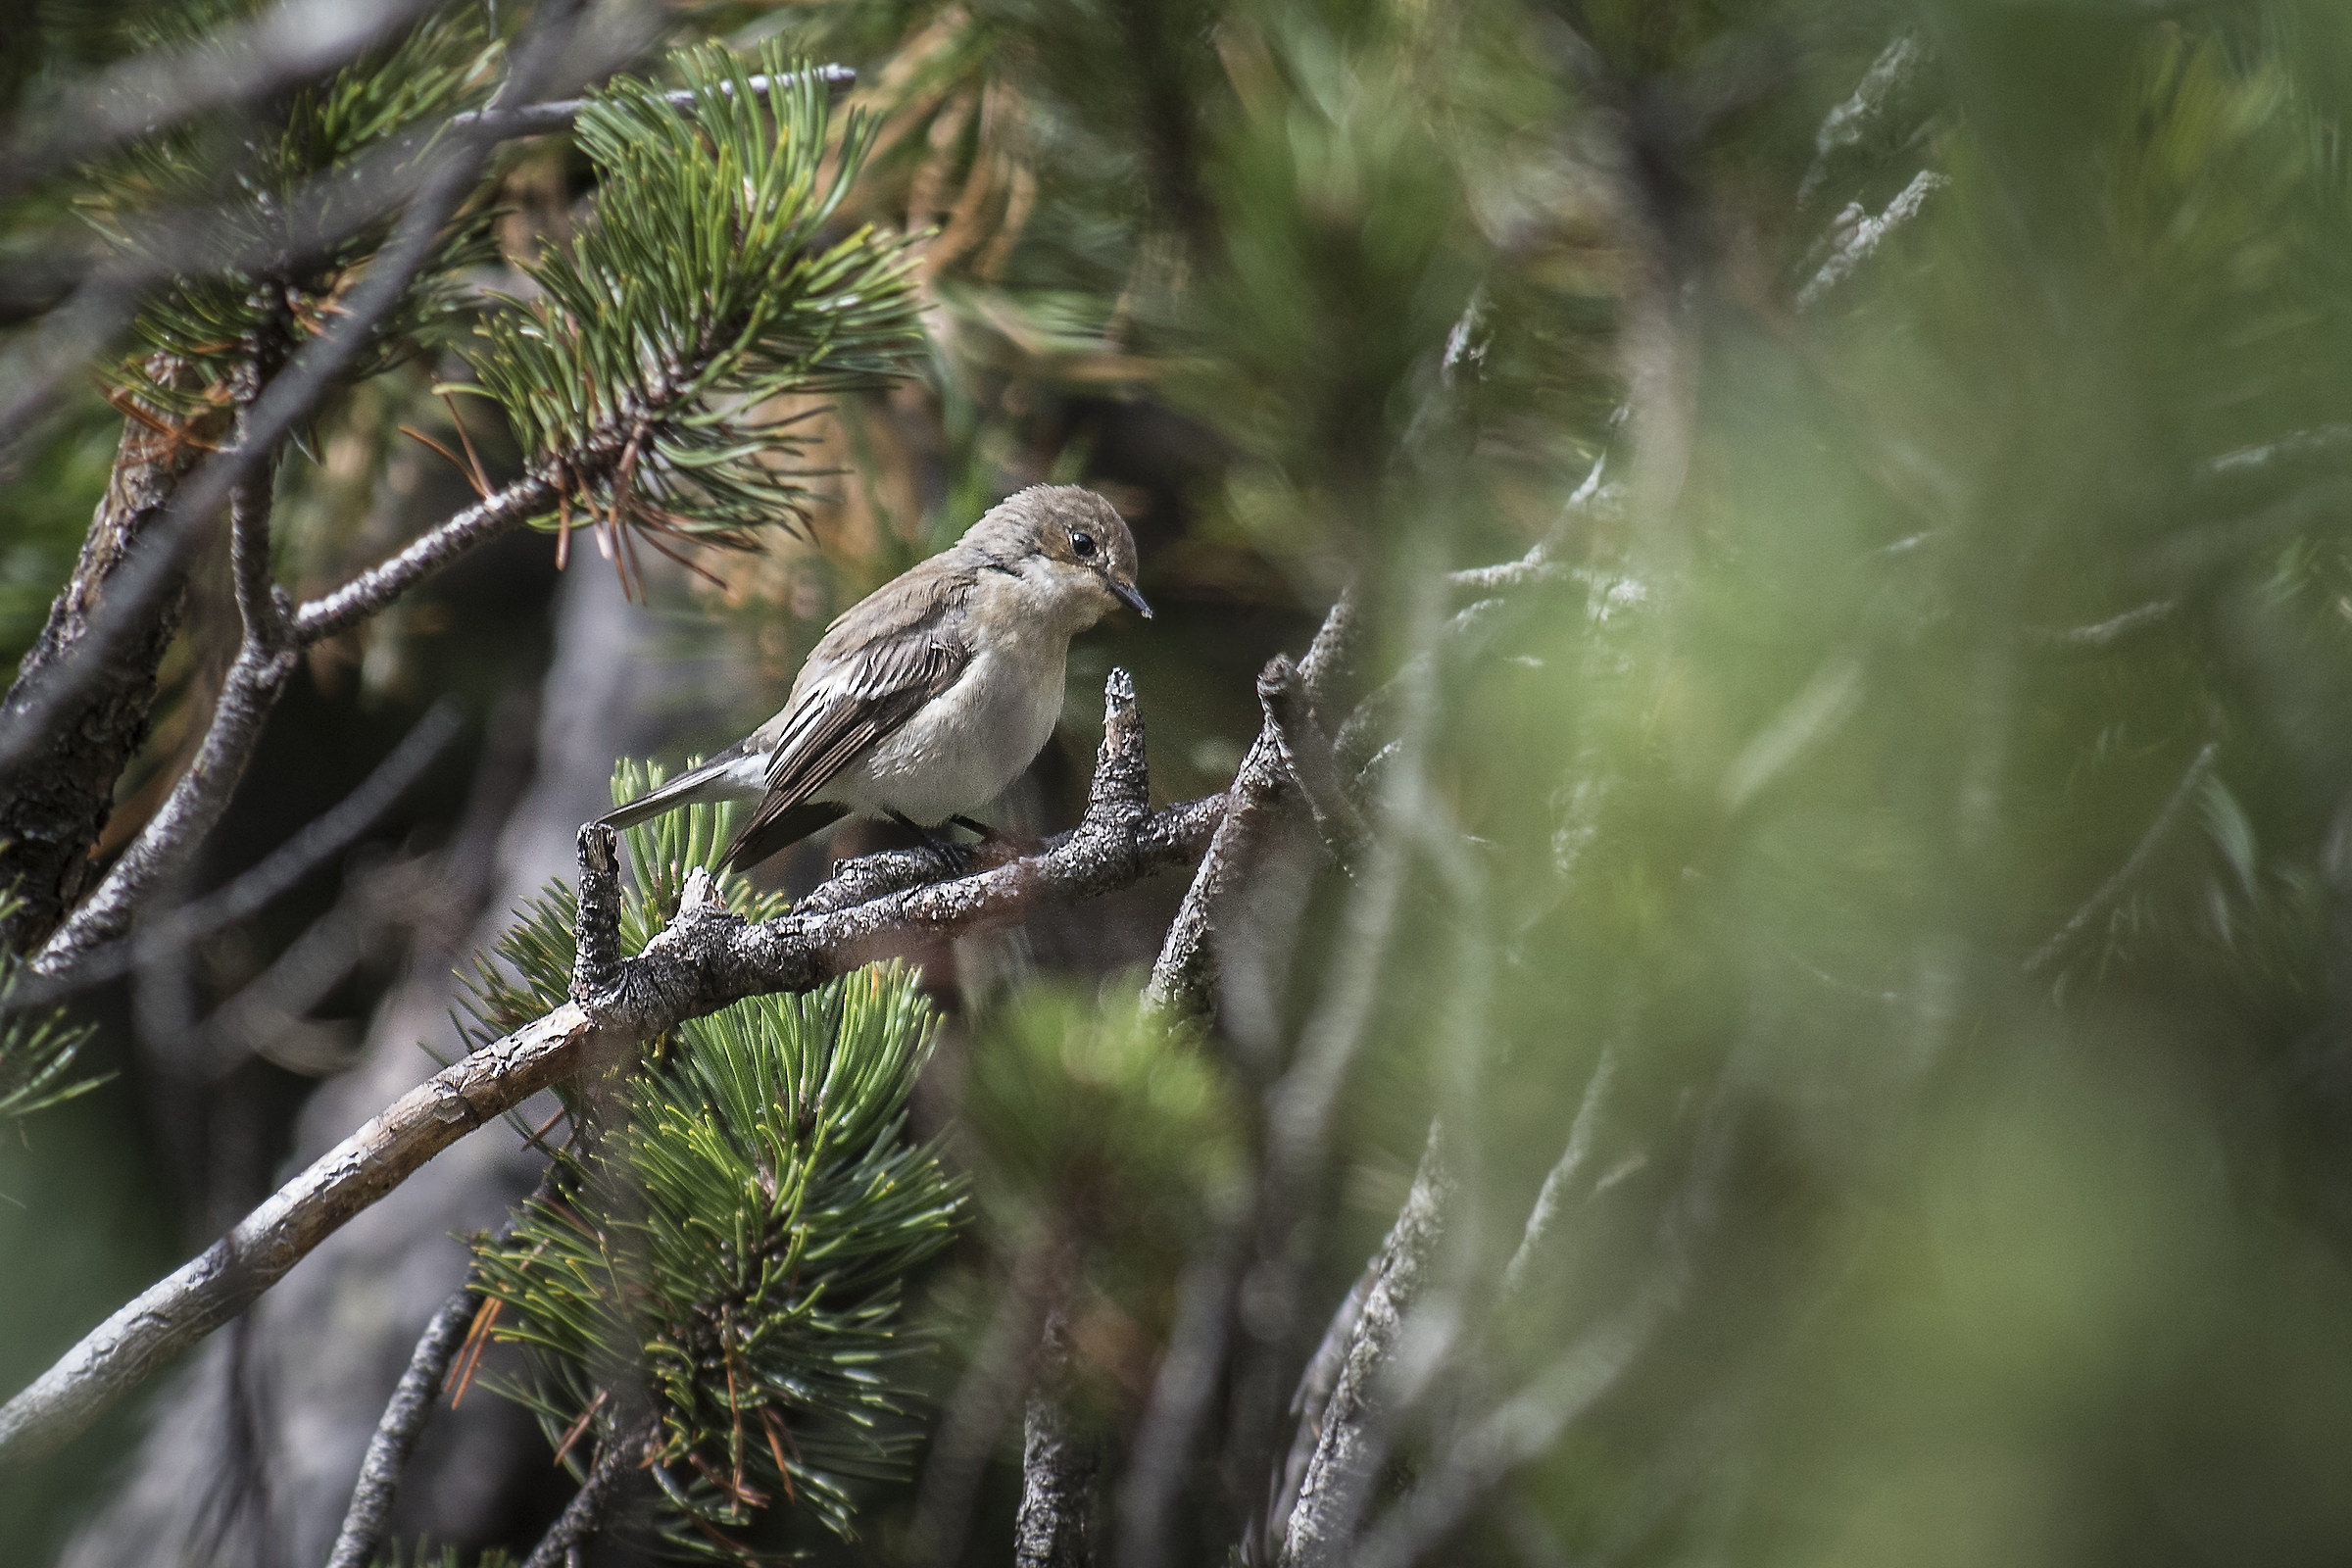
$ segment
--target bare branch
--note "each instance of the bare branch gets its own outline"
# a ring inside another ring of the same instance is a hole
[[[486,540],[513,527],[553,504],[558,491],[553,473],[535,470],[445,519],[389,559],[321,597],[304,604],[293,615],[294,639],[306,646],[338,633],[380,612],[402,593],[440,570]]]
[[[1226,792],[1226,809],[1159,952],[1146,991],[1147,1005],[1158,1012],[1183,1016],[1205,1015],[1215,984],[1210,941],[1217,915],[1274,829],[1283,778],[1280,741],[1269,726],[1261,728]],[[1316,703],[1347,658],[1345,651],[1354,626],[1353,595],[1344,593],[1327,614],[1298,668],[1310,703]]]
[[[901,1559],[916,1568],[949,1568],[961,1560],[986,1463],[1000,1434],[1031,1386],[1040,1356],[1047,1351],[1046,1328],[1066,1302],[1073,1263],[1065,1238],[1050,1235],[1028,1245],[1014,1259],[995,1311],[935,1428]]]
[[[0,883],[14,884],[20,903],[0,920],[0,942],[13,952],[30,952],[49,936],[95,873],[87,855],[110,813],[122,770],[147,737],[159,664],[180,622],[185,596],[182,579],[122,630],[117,656],[95,661],[74,704],[60,709],[56,725],[13,760],[0,761]],[[177,481],[200,454],[201,443],[220,434],[218,416],[182,429],[182,439],[162,438],[146,421],[171,422],[166,413],[128,398],[123,437],[71,577],[55,597],[41,632],[0,708],[0,725],[24,710],[87,635],[124,563],[143,550]],[[167,385],[180,374],[175,363],[159,357],[148,362],[147,372]]]
[[[2180,601],[2167,599],[2147,603],[2101,621],[2081,626],[2036,628],[2028,632],[2029,640],[2036,647],[2053,651],[2091,653],[2102,652],[2143,630],[2159,625],[2171,619],[2180,609]]]
[[[245,634],[216,705],[210,727],[192,764],[88,900],[75,909],[31,961],[32,971],[47,978],[67,975],[92,952],[122,937],[151,891],[185,868],[200,844],[225,810],[284,683],[298,664],[298,654],[288,634],[287,614],[270,578],[270,475],[267,468],[248,472],[232,495],[232,569]]]
[[[1305,697],[1303,678],[1288,659],[1277,655],[1262,671],[1256,684],[1266,728],[1274,737],[1283,764],[1307,805],[1317,830],[1337,863],[1346,869],[1353,866],[1364,851],[1369,830],[1342,786],[1331,744]]]
[[[56,1448],[184,1349],[238,1314],[330,1233],[398,1185],[440,1150],[575,1069],[599,1023],[578,1004],[567,1004],[528,1026],[470,1054],[399,1099],[272,1196],[207,1250],[114,1313],[37,1380],[0,1408],[0,1466],[24,1463]]]
[[[1840,236],[1834,251],[1796,296],[1795,307],[1799,313],[1813,309],[1830,293],[1851,277],[1894,230],[1916,218],[1931,193],[1951,183],[1947,175],[1922,169],[1877,219],[1864,216],[1858,204],[1849,206],[1838,220]]]
[[[1375,1429],[1385,1424],[1382,1407],[1392,1392],[1384,1386],[1442,1227],[1449,1189],[1440,1126],[1433,1123],[1411,1190],[1378,1256],[1376,1276],[1348,1336],[1344,1362],[1324,1413],[1323,1425],[1281,1543],[1281,1568],[1319,1568],[1347,1561],[1355,1527],[1371,1497],[1383,1447]]]
[[[1509,1479],[1519,1466],[1553,1446],[1567,1427],[1614,1388],[1651,1338],[1674,1301],[1673,1289],[1659,1286],[1580,1338],[1484,1419],[1448,1442],[1437,1466],[1346,1556],[1350,1568],[1408,1568],[1462,1526],[1479,1501]]]
[[[577,1552],[603,1529],[614,1503],[630,1480],[638,1474],[656,1436],[650,1425],[614,1434],[604,1443],[585,1482],[523,1564],[523,1568],[559,1568],[577,1559]]]
[[[405,1465],[441,1390],[452,1359],[466,1331],[476,1306],[471,1286],[459,1289],[429,1321],[370,1441],[345,1519],[325,1568],[366,1568],[371,1563]]]
[[[446,697],[434,705],[359,787],[222,889],[174,909],[140,930],[132,939],[91,952],[57,982],[25,990],[10,1000],[11,1007],[44,1005],[71,992],[109,980],[250,916],[285,893],[370,827],[442,754],[464,726],[457,701]]]
[[[54,1449],[178,1352],[241,1311],[318,1243],[458,1138],[574,1070],[589,1050],[619,1050],[748,996],[808,989],[917,938],[951,936],[1013,923],[1037,906],[1107,894],[1199,854],[1222,817],[1218,798],[1150,810],[1142,724],[1127,672],[1114,669],[1106,685],[1105,735],[1087,810],[1079,828],[1049,841],[1041,853],[950,881],[895,887],[854,863],[844,870],[868,896],[842,908],[817,896],[774,922],[750,924],[711,904],[691,901],[640,956],[614,965],[611,922],[618,910],[605,880],[618,861],[610,828],[582,829],[581,966],[574,981],[586,996],[466,1056],[401,1099],[265,1202],[209,1250],[122,1308],[0,1411],[0,1467]],[[896,856],[893,873],[918,878],[936,862]]]
[[[1367,1298],[1383,1275],[1386,1250],[1375,1253],[1329,1320],[1323,1337],[1301,1374],[1289,1410],[1296,1423],[1292,1445],[1276,1482],[1266,1518],[1266,1540],[1278,1544],[1286,1539],[1290,1520],[1326,1427],[1326,1414],[1348,1361],[1348,1353]]]
[[[1100,1459],[1095,1444],[1075,1431],[1066,1406],[1069,1357],[1065,1308],[1050,1314],[1044,1327],[1038,1364],[1024,1417],[1023,1487],[1015,1520],[1014,1546],[1016,1568],[1093,1568],[1093,1490]]]
[[[422,0],[385,0],[356,7],[343,0],[282,0],[265,15],[221,27],[195,43],[159,48],[114,65],[65,97],[35,124],[19,123],[0,150],[0,200],[13,196],[50,173],[216,108],[261,100],[292,84],[338,69],[424,8]]]
[[[1524,1227],[1521,1242],[1502,1274],[1502,1290],[1506,1299],[1516,1295],[1551,1230],[1570,1185],[1580,1177],[1591,1156],[1597,1131],[1599,1115],[1614,1081],[1617,1061],[1613,1051],[1604,1049],[1587,1087],[1560,1158],[1546,1175]]]
[[[1829,176],[1831,166],[1840,155],[1879,134],[1885,118],[1898,105],[1916,77],[1928,52],[1916,34],[1907,33],[1893,40],[1876,59],[1851,95],[1832,110],[1816,132],[1814,158],[1801,182],[1797,200],[1800,210],[1811,202]]]

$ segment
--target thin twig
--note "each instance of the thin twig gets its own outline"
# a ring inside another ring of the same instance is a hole
[[[637,1473],[651,1444],[652,1431],[633,1428],[625,1435],[616,1431],[604,1442],[585,1481],[553,1526],[549,1528],[523,1564],[523,1568],[560,1568],[602,1530],[627,1482]]]
[[[1878,55],[1852,94],[1832,110],[1815,132],[1815,156],[1800,183],[1796,206],[1801,210],[1813,199],[1829,176],[1831,165],[1842,154],[1878,134],[1888,112],[1900,102],[1928,54],[1918,35],[1905,32]]]
[[[473,1294],[469,1284],[453,1294],[428,1322],[370,1440],[339,1536],[325,1568],[366,1568],[373,1559],[403,1471],[445,1380],[449,1366],[473,1313]]]
[[[26,988],[7,1000],[10,1008],[47,1004],[65,995],[110,979],[249,917],[284,894],[369,828],[442,754],[464,726],[457,701],[446,697],[436,703],[359,787],[224,887],[145,925],[130,939],[91,951],[52,983]]]
[[[1281,1568],[1321,1568],[1346,1561],[1357,1521],[1370,1500],[1384,1445],[1376,1429],[1386,1426],[1382,1408],[1407,1316],[1422,1287],[1442,1227],[1450,1186],[1440,1124],[1432,1123],[1414,1182],[1376,1261],[1376,1277],[1350,1329],[1339,1377],[1326,1405],[1320,1431],[1280,1542]]]
[[[1795,297],[1795,309],[1801,313],[1814,309],[1828,294],[1849,279],[1895,230],[1918,216],[1930,194],[1951,183],[1948,176],[1922,169],[1876,219],[1863,216],[1857,205],[1840,216],[1841,237],[1835,250]]]

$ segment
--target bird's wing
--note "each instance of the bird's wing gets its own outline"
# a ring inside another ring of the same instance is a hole
[[[764,830],[801,806],[864,750],[890,735],[917,710],[952,686],[971,661],[973,651],[961,633],[961,617],[952,613],[961,595],[893,595],[886,589],[836,623],[812,653],[787,710],[779,716],[767,776],[768,792],[736,837],[727,859],[764,835]]]

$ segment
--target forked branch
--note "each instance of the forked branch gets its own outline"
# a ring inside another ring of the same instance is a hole
[[[1150,809],[1143,725],[1128,673],[1114,669],[1106,686],[1105,736],[1083,822],[1034,855],[938,882],[939,857],[906,851],[850,862],[788,915],[761,924],[740,920],[691,886],[673,923],[636,958],[619,957],[617,843],[608,827],[582,829],[576,1000],[464,1057],[407,1094],[265,1202],[220,1242],[114,1314],[0,1411],[0,1468],[32,1460],[72,1438],[118,1398],[250,1303],[345,1221],[388,1193],[442,1149],[579,1067],[591,1053],[616,1052],[751,995],[805,991],[916,938],[952,936],[1014,923],[1037,907],[1103,895],[1199,855],[1225,814],[1223,796]]]

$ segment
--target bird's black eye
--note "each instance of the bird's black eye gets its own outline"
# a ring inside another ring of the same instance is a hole
[[[1093,558],[1097,551],[1097,545],[1093,536],[1085,532],[1080,531],[1071,533],[1070,542],[1073,553],[1079,560],[1088,560]]]

